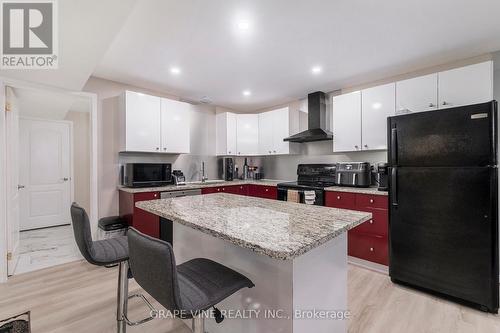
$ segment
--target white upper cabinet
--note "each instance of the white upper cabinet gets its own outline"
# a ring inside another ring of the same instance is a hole
[[[168,153],[190,153],[190,127],[191,105],[187,103],[163,98],[161,100],[161,152]]]
[[[282,140],[289,136],[290,136],[290,116],[289,107],[279,109],[262,113],[259,114],[259,154],[265,155],[290,154],[290,143]]]
[[[237,119],[236,114],[227,112],[216,114],[216,155],[237,155]]]
[[[396,114],[401,114],[418,112],[436,110],[438,107],[438,73],[427,75],[402,81],[396,82]]]
[[[237,124],[237,155],[259,155],[259,114],[236,114]]]
[[[345,152],[361,150],[361,91],[358,91],[333,97],[332,106],[333,104],[333,152]]]
[[[186,103],[130,91],[126,91],[122,96],[120,100],[119,125],[120,136],[119,143],[121,152],[145,152],[168,153],[190,153],[190,125],[191,105]]]
[[[290,154],[290,145],[294,144],[282,140],[286,138],[292,134],[290,128],[290,112],[288,107],[283,108],[272,111],[272,122],[274,130],[273,131],[273,154]],[[297,122],[298,120],[298,114],[297,116]]]
[[[160,101],[159,97],[128,91],[123,94],[121,116],[124,121],[122,125],[123,134],[121,140],[121,151],[144,152],[159,152],[161,145],[160,135],[161,131]]]
[[[387,117],[395,115],[395,83],[370,88],[362,91],[362,137],[362,150],[374,150],[387,149]]]
[[[493,100],[493,61],[488,61],[482,63],[476,64],[439,73],[439,108],[446,108],[464,105],[481,103]]]
[[[259,155],[268,155],[272,154],[274,147],[273,133],[274,129],[274,121],[275,117],[272,111],[259,114]]]

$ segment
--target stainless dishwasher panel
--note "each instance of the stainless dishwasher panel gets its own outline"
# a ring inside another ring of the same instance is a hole
[[[161,239],[173,245],[173,222],[165,218],[160,217],[160,239]],[[163,199],[183,197],[190,196],[201,195],[202,192],[201,189],[187,189],[185,190],[177,190],[165,192],[160,192],[160,198]]]
[[[178,190],[166,192],[161,192],[160,194],[160,198],[163,199],[174,198],[179,197],[192,196],[197,195],[201,195],[201,189],[191,189],[189,190]]]

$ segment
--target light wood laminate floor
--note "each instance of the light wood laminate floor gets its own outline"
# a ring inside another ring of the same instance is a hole
[[[93,266],[82,261],[70,263],[12,277],[7,284],[0,284],[0,319],[28,310],[32,310],[32,328],[34,333],[53,332],[85,333],[90,332],[115,332],[116,286],[117,272],[116,268],[108,269]],[[414,290],[392,284],[387,276],[354,266],[350,266],[348,284],[349,309],[352,314],[349,324],[349,333],[391,333],[438,332],[453,333],[466,332],[491,333],[500,332],[500,319],[498,315],[487,314],[436,298]],[[128,332],[140,332],[187,333],[191,331],[180,320],[165,319],[153,321],[138,327],[129,327]],[[145,315],[146,309],[139,301],[133,300],[129,306],[132,319],[138,319]],[[130,292],[141,290],[133,280],[130,286]]]

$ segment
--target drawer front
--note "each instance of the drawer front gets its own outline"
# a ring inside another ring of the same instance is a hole
[[[356,194],[356,207],[361,209],[365,208],[369,208],[388,209],[388,196],[382,195],[372,195],[360,194]]]
[[[363,233],[372,235],[377,236],[388,236],[388,211],[381,209],[365,209],[363,210],[372,213],[372,218],[366,222],[350,230],[350,232],[355,233]]]
[[[220,192],[220,188],[216,187],[210,187],[208,188],[202,188],[202,194],[208,194]]]
[[[248,191],[250,196],[272,199],[277,199],[277,187],[271,186],[253,185],[249,185],[249,189]]]
[[[234,194],[240,194],[240,186],[225,186],[224,188],[224,192]]]
[[[384,265],[388,265],[388,243],[387,236],[374,236],[365,234],[354,233],[350,231],[348,233],[348,255],[372,262]]]
[[[134,202],[145,201],[151,200],[160,199],[160,195],[159,192],[145,192],[143,193],[138,193],[134,194]]]
[[[355,203],[356,199],[356,195],[354,193],[327,191],[325,197],[325,206],[337,208],[351,209],[355,209],[356,205]]]

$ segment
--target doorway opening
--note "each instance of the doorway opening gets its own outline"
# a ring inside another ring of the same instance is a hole
[[[74,200],[90,212],[92,204],[92,99],[75,93],[46,90],[39,88],[6,86],[5,96],[8,109],[6,113],[7,193],[7,241],[8,252],[7,269],[8,275],[15,275],[82,259],[74,240],[69,207]]]

